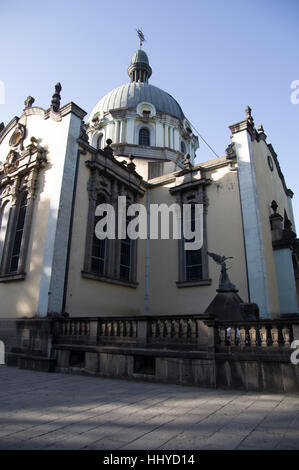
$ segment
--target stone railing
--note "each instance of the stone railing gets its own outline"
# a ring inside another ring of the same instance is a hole
[[[280,350],[290,348],[293,339],[299,339],[299,320],[267,320],[235,322],[219,322],[210,316],[204,315],[180,315],[178,316],[102,317],[92,318],[69,318],[55,319],[54,334],[54,342],[62,344],[64,343],[101,345],[101,344],[141,346],[158,348],[181,349],[204,351],[224,351],[229,352],[233,350],[244,351],[261,351],[275,348]]]
[[[194,347],[198,349],[202,342],[206,343],[207,328],[204,324],[205,320],[211,317],[203,315],[182,315],[184,316],[134,317],[125,317],[69,318],[55,319],[55,342],[64,343],[70,342],[76,344],[102,344],[129,343],[139,345],[143,344],[169,346],[177,346]]]
[[[294,339],[294,332],[297,331],[299,324],[298,320],[284,320],[278,319],[276,320],[263,320],[247,322],[215,322],[215,328],[216,332],[215,345],[217,349],[237,348],[241,350],[249,348],[259,350],[267,348],[290,348],[291,344]]]

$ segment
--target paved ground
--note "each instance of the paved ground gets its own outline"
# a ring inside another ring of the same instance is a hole
[[[0,449],[103,449],[107,450],[124,449],[198,450],[205,449],[299,449],[299,395],[262,394],[206,389],[185,386],[145,383],[94,377],[42,373],[0,366]]]

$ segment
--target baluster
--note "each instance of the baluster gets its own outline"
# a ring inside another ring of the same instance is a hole
[[[184,319],[182,319],[182,330],[183,338],[186,339],[187,339],[188,329],[187,321]]]
[[[283,338],[284,342],[284,347],[290,347],[290,328],[286,325],[284,325],[282,331]]]
[[[123,322],[123,337],[127,337],[127,323],[125,319]]]
[[[231,346],[235,346],[235,338],[236,332],[235,327],[231,327],[230,334],[230,344]]]
[[[120,322],[120,327],[119,334],[120,332],[120,337],[123,337],[124,335],[124,323],[122,319]]]
[[[246,331],[245,327],[241,326],[240,327],[239,329],[240,333],[240,345],[241,347],[245,347],[246,343]]]
[[[112,328],[111,321],[109,320],[105,321],[107,322],[106,325],[106,333],[109,338],[111,335],[111,326]]]
[[[190,333],[191,340],[192,339],[196,340],[196,321],[191,319],[189,320],[190,330],[191,335]]]
[[[166,338],[169,339],[171,338],[171,321],[167,319],[166,321],[165,319],[165,326]]]
[[[165,324],[164,320],[160,319],[162,320],[159,320],[159,325],[160,335],[160,339],[165,337]]]
[[[137,337],[137,321],[135,320],[133,320],[132,325],[132,335],[134,338]]]
[[[278,329],[275,325],[274,327],[272,327],[270,331],[271,331],[271,337],[273,342],[272,345],[274,347],[279,347],[278,338]]]
[[[159,327],[158,320],[155,320],[154,323],[154,337],[157,338],[159,337],[159,331],[160,333]]]
[[[86,336],[90,336],[90,321],[86,321],[85,324],[85,332]]]
[[[267,347],[267,330],[265,326],[262,326],[260,329],[261,345],[261,347]]]
[[[180,324],[178,320],[176,319],[173,320],[174,333],[174,337],[177,339],[179,339],[180,333]]]
[[[256,338],[257,334],[255,326],[254,325],[250,327],[249,331],[251,347],[256,347]]]

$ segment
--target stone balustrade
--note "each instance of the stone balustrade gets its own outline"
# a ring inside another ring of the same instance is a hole
[[[293,322],[295,326],[299,321],[294,321],[292,322],[278,319],[276,320],[261,320],[254,322],[244,322],[240,323],[236,322],[226,322],[216,323],[216,346],[219,348],[236,347],[239,349],[250,347],[254,349],[273,348],[290,348],[292,342],[294,338]]]
[[[210,316],[204,315],[184,315],[173,317],[169,316],[111,317],[55,319],[55,340],[60,343],[69,342],[79,344],[108,344],[127,343],[138,346],[157,347],[184,348],[196,350],[229,350],[236,347],[238,351],[255,349],[260,351],[269,348],[289,349],[294,338],[294,327],[299,329],[299,320],[286,321],[282,320],[261,320],[252,322],[219,322]]]

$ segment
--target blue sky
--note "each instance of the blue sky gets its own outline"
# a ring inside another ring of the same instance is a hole
[[[147,40],[143,47],[148,54],[153,73],[150,82],[172,94],[180,104],[185,114],[220,156],[224,155],[225,149],[230,142],[229,125],[244,119],[246,105],[250,105],[256,125],[262,123],[266,133],[276,152],[288,186],[296,193],[293,200],[296,220],[299,227],[299,192],[298,171],[299,135],[298,128],[299,105],[290,103],[291,82],[299,79],[298,59],[299,43],[299,0],[293,0],[185,0],[181,2],[165,0],[116,0],[112,1],[92,0],[84,2],[76,0],[2,2],[0,22],[1,52],[0,80],[5,83],[5,103],[0,105],[0,121],[8,122],[16,115],[21,115],[25,98],[32,94],[36,106],[49,107],[55,84],[60,81],[62,85],[62,104],[73,101],[89,113],[100,98],[110,90],[128,81],[127,70],[131,57],[139,45],[135,29],[141,27]],[[197,154],[197,163],[215,157],[202,142]]]

